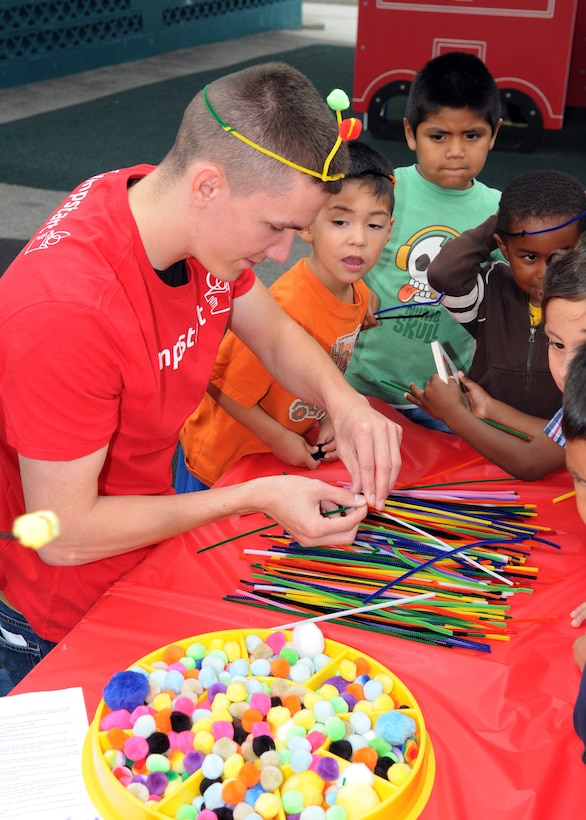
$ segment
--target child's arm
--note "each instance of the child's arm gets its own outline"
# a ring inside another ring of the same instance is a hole
[[[444,292],[447,296],[472,298],[483,266],[490,261],[491,255],[498,247],[494,236],[497,225],[497,216],[493,215],[478,227],[465,231],[459,236],[446,242],[428,267],[428,281],[431,287],[438,292]],[[470,298],[466,305],[470,307]]]
[[[366,330],[375,326],[380,325],[380,321],[374,313],[380,308],[380,299],[376,292],[369,287],[368,290],[369,297],[366,314],[362,324],[361,330]]]
[[[586,660],[586,634],[576,639],[573,644],[573,655],[576,663],[582,674],[581,675],[580,687],[573,711],[573,722],[576,733],[585,745],[586,743],[586,674],[585,670]]]
[[[586,633],[575,640],[573,644],[573,650],[574,658],[580,670],[583,671],[586,664]]]
[[[317,447],[311,445],[301,436],[293,431],[287,429],[271,416],[265,412],[258,403],[249,408],[244,407],[236,402],[210,383],[208,387],[208,392],[221,408],[270,447],[271,451],[284,462],[293,466],[315,469],[319,466],[319,461],[312,458],[312,453],[317,452]]]
[[[435,373],[422,390],[412,383],[410,393],[405,393],[408,399],[431,415],[443,421],[455,433],[461,436],[483,456],[510,474],[524,481],[534,481],[564,466],[565,462],[565,450],[549,438],[543,431],[531,441],[524,440],[487,424],[468,410],[460,399],[460,387],[452,377],[447,385]]]
[[[494,422],[525,434],[532,439],[543,432],[548,420],[527,414],[503,402],[493,398],[477,383],[467,377],[460,370],[459,377],[461,382],[466,388],[466,396],[470,410],[478,418]]]

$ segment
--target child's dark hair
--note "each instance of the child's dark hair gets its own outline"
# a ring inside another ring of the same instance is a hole
[[[505,187],[500,201],[496,231],[505,235],[510,233],[514,224],[516,234],[522,227],[523,223],[530,219],[535,220],[555,219],[560,221],[560,225],[566,220],[586,211],[586,195],[583,185],[573,176],[564,172],[552,170],[529,171],[516,177]],[[577,221],[577,229],[579,233],[586,230],[586,214]]]
[[[568,441],[586,439],[586,343],[582,343],[577,349],[572,357],[568,370],[564,387],[563,400],[562,432]]]
[[[554,251],[548,259],[543,285],[542,314],[545,322],[547,304],[554,299],[562,299],[575,302],[586,300],[586,247],[578,247],[568,250]]]
[[[353,178],[368,181],[371,187],[373,195],[377,198],[388,200],[391,214],[394,207],[394,168],[384,155],[375,148],[365,143],[354,140],[348,143],[350,158],[350,168],[343,182]]]
[[[420,124],[443,108],[460,109],[469,109],[484,120],[491,126],[492,135],[496,131],[501,114],[500,96],[498,87],[484,63],[477,57],[470,53],[453,51],[445,53],[427,62],[416,75],[410,88],[406,106],[405,116],[414,134]]]

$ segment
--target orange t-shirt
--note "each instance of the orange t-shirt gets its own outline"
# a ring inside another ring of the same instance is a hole
[[[328,353],[340,370],[344,372],[351,357],[368,306],[368,289],[362,280],[354,284],[354,304],[343,302],[333,295],[317,278],[308,267],[306,259],[301,259],[270,286],[270,292],[283,309],[309,333]],[[229,330],[221,344],[211,380],[214,385],[231,399],[247,409],[258,403],[265,412],[290,430],[304,436],[325,413],[322,408],[311,405],[284,389],[246,346]],[[188,468],[201,482],[212,485],[229,466],[245,455],[271,451],[267,445],[222,409],[207,393],[197,409],[188,419],[181,433],[181,441]]]

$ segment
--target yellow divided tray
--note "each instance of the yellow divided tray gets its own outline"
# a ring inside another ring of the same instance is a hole
[[[325,665],[301,685],[290,681],[291,685],[315,692],[330,678],[338,675],[341,661],[361,659],[368,665],[370,678],[378,675],[391,676],[393,684],[391,694],[395,705],[414,719],[417,728],[414,737],[418,747],[417,757],[410,762],[411,771],[406,780],[397,786],[382,777],[374,775],[374,788],[381,802],[360,820],[413,820],[421,814],[429,798],[435,777],[435,760],[432,746],[421,710],[408,688],[389,670],[376,660],[342,643],[326,639],[324,653],[330,658]],[[129,791],[114,775],[104,755],[110,748],[106,732],[100,730],[101,721],[110,711],[102,699],[99,704],[85,741],[83,753],[83,775],[87,789],[103,820],[174,820],[180,807],[190,803],[200,794],[201,770],[196,771],[175,785],[170,794],[164,793],[159,802],[144,802]],[[171,644],[186,649],[196,642],[210,650],[224,644],[239,645],[242,659],[250,659],[245,640],[250,636],[257,636],[263,640],[272,634],[270,630],[229,630],[204,634],[180,640]],[[138,660],[132,667],[149,673],[160,665],[167,647],[163,647]],[[322,756],[334,756],[328,751],[329,739],[315,752]],[[337,758],[341,774],[349,764],[347,760]],[[281,809],[274,817],[278,820],[286,820],[288,815]],[[268,685],[275,679],[262,677],[257,680]],[[381,712],[374,712],[369,714],[374,722]],[[349,712],[337,715],[345,720],[349,719]],[[289,642],[293,633],[285,631],[284,635]],[[199,700],[204,703],[208,696],[204,693]],[[129,737],[133,730],[125,730]],[[286,776],[287,765],[282,768]]]

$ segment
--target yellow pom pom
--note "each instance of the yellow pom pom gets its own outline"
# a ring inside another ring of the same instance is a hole
[[[22,515],[15,519],[12,532],[15,538],[24,546],[37,550],[56,538],[60,531],[59,520],[57,516],[53,511],[47,510],[43,510]]]

